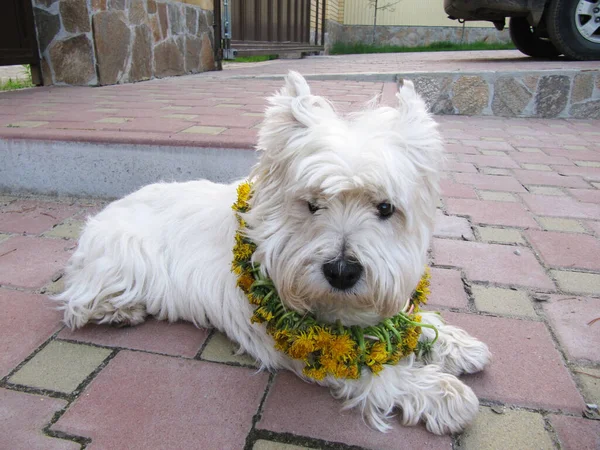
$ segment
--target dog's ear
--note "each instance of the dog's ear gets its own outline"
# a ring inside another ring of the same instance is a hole
[[[411,80],[401,79],[399,82],[399,90],[396,96],[399,102],[398,107],[401,110],[410,111],[413,113],[419,113],[426,114],[428,109],[426,104],[419,94],[416,91],[414,84]]]
[[[312,95],[308,83],[299,73],[290,71],[286,78],[284,87],[277,93],[268,99],[269,105],[265,113],[265,119],[259,132],[258,149],[266,151],[275,151],[283,149],[289,140],[299,132],[304,132],[307,128],[320,123],[325,119],[337,117],[330,103],[320,96]]]

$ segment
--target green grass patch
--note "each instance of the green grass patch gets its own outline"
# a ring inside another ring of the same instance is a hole
[[[357,42],[355,43],[335,43],[332,47],[330,54],[355,54],[378,53],[424,52],[447,51],[492,50],[499,50],[516,49],[512,43],[494,43],[480,42],[460,44],[449,42],[438,42],[425,46],[409,47],[405,46],[383,45],[374,45]]]
[[[10,78],[4,82],[0,82],[0,91],[9,91],[26,88],[34,87],[32,80],[31,69],[29,65],[24,65],[24,70],[26,74],[26,77],[17,79],[14,80]]]
[[[231,62],[241,63],[245,63],[260,62],[272,60],[277,59],[277,55],[258,55],[256,56],[243,56],[237,57],[232,61]]]

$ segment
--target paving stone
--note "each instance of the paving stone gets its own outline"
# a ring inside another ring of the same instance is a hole
[[[307,447],[289,444],[285,444],[280,442],[261,440],[256,441],[252,448],[255,450],[314,450],[318,450],[313,447]]]
[[[86,2],[82,2],[79,0],[60,0],[59,7],[63,26],[66,31],[70,33],[84,33],[90,31],[90,14],[89,14]]]
[[[525,163],[521,164],[521,165],[524,169],[538,171],[552,171],[552,169],[550,166],[542,164],[530,164]]]
[[[494,115],[498,116],[513,117],[521,115],[523,111],[530,101],[532,96],[528,89],[511,76],[504,76],[498,78],[494,84],[494,93],[491,106]]]
[[[100,449],[121,448],[124,441],[130,449],[144,449],[154,447],[157,442],[168,443],[170,448],[196,448],[239,449],[244,447],[246,437],[252,426],[252,419],[257,410],[267,384],[268,374],[251,369],[128,351],[121,351],[100,373],[63,416],[53,425],[52,429],[92,439],[93,446]]]
[[[506,409],[503,414],[497,414],[488,407],[480,407],[480,411],[473,424],[460,437],[461,449],[470,450],[536,449],[555,450],[551,437],[545,429],[544,419],[540,414],[523,411]]]
[[[551,272],[552,276],[556,279],[558,284],[561,289],[567,292],[587,294],[600,294],[600,275],[591,273],[575,272],[553,270]]]
[[[575,161],[575,163],[577,166],[586,167],[592,167],[599,168],[600,166],[600,162],[598,161]]]
[[[257,364],[255,360],[250,355],[243,353],[237,355],[239,346],[230,340],[223,334],[217,331],[211,338],[201,354],[202,359],[216,362],[231,363],[235,363],[243,365],[256,366]]]
[[[459,114],[464,115],[479,115],[488,104],[489,100],[489,88],[487,82],[478,76],[462,76],[453,84],[453,95],[452,102],[457,109]]]
[[[587,101],[589,102],[573,105],[572,105],[569,112],[572,117],[578,119],[600,119],[600,100]]]
[[[192,126],[182,131],[182,133],[200,134],[217,135],[228,129],[222,127],[202,126]]]
[[[0,243],[10,238],[11,236],[12,235],[6,234],[0,234]]]
[[[54,227],[48,231],[43,234],[43,236],[48,237],[52,237],[70,239],[76,240],[78,239],[85,224],[80,221],[69,219],[61,224]]]
[[[48,239],[20,236],[14,236],[0,244],[0,285],[7,285],[26,288],[36,289],[41,287],[48,282],[52,275],[64,266],[71,253],[65,249],[71,244],[61,240]]]
[[[152,75],[152,46],[153,38],[151,29],[145,24],[134,28],[135,31],[133,45],[131,52],[132,61],[130,67],[129,78],[129,82],[146,80],[150,79]],[[142,0],[138,0],[135,4],[145,13]]]
[[[537,220],[542,226],[545,230],[553,231],[574,232],[581,233],[585,232],[585,230],[578,221],[571,219],[567,219],[547,217],[538,217]]]
[[[435,306],[439,306],[455,308],[468,308],[468,300],[461,277],[461,273],[456,270],[435,268],[431,268],[431,294],[426,309],[430,310],[435,308]]]
[[[0,231],[15,233],[26,233],[37,234],[50,229],[67,218],[77,213],[80,208],[66,204],[31,200],[19,200],[6,206],[0,208]]]
[[[0,288],[0,307],[2,311],[0,315],[0,378],[4,377],[52,335],[62,327],[61,320],[63,315],[54,309],[45,296]]]
[[[526,286],[552,290],[554,286],[541,267],[530,250],[523,248],[519,248],[520,255],[515,254],[516,248],[511,246],[439,239],[434,239],[433,246],[434,262],[438,265],[460,267],[464,268],[468,279],[475,281],[487,281],[501,284]]]
[[[589,221],[586,223],[589,229],[596,233],[597,236],[600,237],[600,222],[595,222]]]
[[[111,347],[119,347],[193,358],[201,348],[209,334],[207,329],[197,328],[192,324],[187,322],[170,323],[165,321],[158,321],[151,319],[139,325],[131,327],[113,327],[105,325],[97,325],[91,324],[81,329],[74,331],[65,328],[59,335],[60,338],[82,342],[86,342]]]
[[[600,341],[600,324],[596,323],[588,324],[592,320],[600,315],[600,298],[567,297],[563,296],[551,296],[551,300],[541,304],[559,340],[571,359],[583,359],[600,363],[600,346],[596,344]]]
[[[506,169],[492,168],[482,168],[482,173],[489,175],[511,175],[510,171]]]
[[[447,449],[451,447],[450,436],[437,436],[427,432],[423,426],[413,427],[401,427],[396,420],[391,420],[392,430],[382,433],[368,427],[357,410],[342,410],[342,403],[334,399],[326,389],[313,384],[307,384],[291,373],[282,371],[278,373],[265,402],[261,419],[257,424],[257,428],[280,433],[288,433],[368,448],[382,450],[398,449],[398,442],[402,441],[402,446],[408,448]],[[312,411],[308,415],[305,411]]]
[[[65,393],[71,393],[110,355],[111,350],[59,341],[52,341],[38,353],[10,378],[8,382]]]
[[[467,215],[471,217],[472,222],[476,224],[485,224],[511,226],[526,228],[540,228],[531,215],[520,203],[493,201],[488,201],[448,198],[446,204],[448,213],[453,214]]]
[[[558,435],[562,450],[596,450],[600,448],[600,421],[588,420],[581,418],[552,415],[549,420]]]
[[[499,176],[480,174],[465,174],[457,173],[455,176],[455,180],[460,183],[471,185],[479,189],[506,192],[526,192],[522,185],[513,177],[507,176]]]
[[[570,189],[569,192],[576,198],[580,201],[584,202],[593,203],[600,203],[600,190],[596,189]]]
[[[525,233],[528,239],[541,256],[547,265],[557,267],[580,268],[585,269],[600,270],[600,241],[594,237],[588,235],[563,233],[546,231],[537,231],[531,230]]]
[[[481,311],[499,314],[504,314],[537,318],[537,316],[530,300],[525,292],[508,289],[493,287],[486,287],[477,285],[473,285],[472,287],[476,308]]]
[[[534,214],[545,216],[596,219],[600,216],[600,205],[579,202],[567,197],[559,197],[542,195],[522,194],[521,196],[528,207]]]
[[[567,369],[564,365],[548,331],[543,323],[516,319],[484,316],[480,315],[444,312],[444,318],[449,324],[460,327],[487,344],[493,356],[492,363],[482,372],[461,377],[475,392],[481,399],[500,401],[504,403],[537,408],[559,409],[579,414],[584,407],[584,403]]]
[[[452,197],[467,198],[476,199],[477,197],[474,189],[470,186],[453,182],[448,180],[441,180],[440,185],[443,197]]]
[[[563,176],[558,173],[550,172],[527,170],[512,170],[517,179],[526,185],[530,184],[535,185],[545,185],[578,188],[585,188],[589,186],[584,180],[577,176]]]
[[[519,230],[511,229],[507,229],[487,227],[476,227],[482,240],[486,242],[490,242],[508,244],[514,243],[521,244],[525,243]]]
[[[467,219],[454,216],[446,216],[438,209],[436,212],[435,226],[434,235],[440,237],[446,237],[463,238],[471,240],[473,239],[473,232]]]
[[[9,449],[73,450],[80,449],[80,445],[74,442],[45,436],[42,430],[51,420],[55,413],[63,409],[68,403],[64,400],[58,399],[4,389],[0,389],[0,434],[3,438],[2,448]]]
[[[506,192],[486,191],[481,191],[480,189],[479,194],[482,200],[493,201],[518,202],[517,201],[516,197],[512,194]]]
[[[600,405],[600,369],[596,369],[588,367],[579,367],[574,370],[575,375],[579,381],[579,382],[582,387],[584,397],[588,403]]]

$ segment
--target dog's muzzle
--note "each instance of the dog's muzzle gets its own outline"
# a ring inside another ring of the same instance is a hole
[[[337,259],[323,265],[322,270],[325,277],[331,286],[340,290],[347,290],[353,287],[357,283],[361,276],[363,271],[362,265],[358,262],[354,260],[344,259]]]

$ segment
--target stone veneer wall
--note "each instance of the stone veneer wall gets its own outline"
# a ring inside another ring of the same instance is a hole
[[[42,76],[44,85],[106,85],[147,80],[153,78],[195,73],[215,69],[213,25],[213,12],[197,6],[170,1],[142,0],[32,0],[42,64]]]
[[[438,74],[408,74],[397,76],[413,80],[417,90],[424,98],[432,113],[443,115],[454,115],[520,117],[600,119],[600,71],[581,72],[577,71],[555,71],[551,74],[530,72],[471,74],[442,73]]]
[[[377,45],[419,46],[445,41],[457,43],[462,42],[469,43],[483,41],[491,43],[504,42],[510,42],[511,40],[507,29],[499,31],[492,27],[465,27],[463,36],[463,28],[452,26],[447,27],[431,26],[393,26],[377,25],[375,37]],[[336,31],[336,38],[333,42],[342,42],[346,43],[359,42],[371,44],[372,40],[373,27],[369,25],[342,25],[340,30]]]

